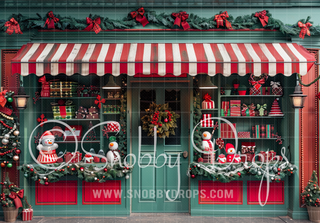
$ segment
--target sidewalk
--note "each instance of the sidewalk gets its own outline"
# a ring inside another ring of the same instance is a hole
[[[168,213],[160,214],[152,213],[148,214],[144,213],[136,213],[126,217],[34,217],[32,221],[28,221],[28,223],[92,223],[118,223],[139,222],[145,223],[149,222],[156,223],[176,223],[180,222],[187,223],[213,223],[211,222],[218,223],[285,223],[306,223],[312,221],[306,220],[293,220],[287,216],[270,218],[241,217],[211,217],[191,216],[188,214],[176,214]],[[20,219],[15,222],[22,222]]]

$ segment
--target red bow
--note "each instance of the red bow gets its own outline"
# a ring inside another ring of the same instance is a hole
[[[261,79],[257,81],[256,82],[253,78],[253,74],[251,74],[249,81],[250,84],[254,86],[257,90],[261,87],[262,84],[265,84],[266,79],[264,78]]]
[[[101,103],[105,103],[105,99],[101,99],[101,97],[99,94],[96,98],[98,99],[96,101],[95,99],[95,104],[98,104],[99,109],[101,109]]]
[[[309,27],[313,26],[312,25],[312,24],[308,22],[304,24],[303,23],[299,21],[298,24],[298,25],[301,29],[299,36],[300,38],[304,39],[306,33],[308,36],[310,36],[310,32]]]
[[[207,93],[206,93],[203,98],[206,102],[210,102],[211,100],[211,96]]]
[[[231,29],[232,29],[232,25],[231,24],[227,19],[229,16],[227,12],[227,11],[224,12],[218,15],[215,15],[214,22],[215,20],[217,24],[217,28],[219,28],[219,26],[224,26],[224,20],[226,25],[226,28]]]
[[[54,29],[55,27],[54,23],[58,23],[59,21],[59,19],[55,17],[52,11],[51,11],[49,12],[48,12],[46,21],[44,27],[47,25],[47,28],[50,29]]]
[[[176,25],[180,27],[181,25],[185,31],[186,30],[190,28],[190,27],[187,21],[185,20],[188,19],[189,15],[184,11],[183,12],[177,13],[172,13],[172,16],[175,17],[174,25]]]
[[[267,14],[266,10],[262,10],[264,11],[257,12],[255,13],[255,17],[258,17],[263,27],[267,25],[269,17],[265,14]]]
[[[88,31],[95,30],[93,31],[97,34],[101,31],[101,27],[99,25],[101,24],[101,20],[100,17],[99,17],[94,20],[92,20],[92,19],[88,17],[86,18],[87,24],[89,24],[84,30]]]
[[[23,34],[20,29],[20,27],[17,21],[13,18],[12,18],[3,25],[6,27],[8,27],[6,31],[9,35],[10,35],[15,32],[17,34]]]
[[[0,92],[0,104],[3,108],[4,107],[7,101],[7,99],[5,97],[7,90],[3,90],[5,91]]]
[[[24,190],[22,188],[19,192],[15,192],[11,191],[11,194],[8,196],[12,199],[13,199],[17,210],[20,207],[22,207],[22,203],[20,199],[23,198],[24,194]]]
[[[136,21],[141,23],[143,27],[149,23],[145,16],[144,15],[145,11],[143,7],[140,8],[136,11],[134,11],[130,12],[131,17],[136,19]]]

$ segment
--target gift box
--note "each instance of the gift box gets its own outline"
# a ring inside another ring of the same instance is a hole
[[[227,116],[228,115],[229,107],[229,102],[227,101],[222,101],[222,104],[221,109],[223,109],[223,114],[224,112],[223,116]]]
[[[243,104],[242,107],[241,112],[241,116],[249,116],[250,115],[248,106],[245,104]]]
[[[30,205],[30,208],[26,209],[23,209],[22,212],[22,221],[31,221],[33,217],[33,210]]]
[[[72,128],[77,139],[79,141],[81,140],[82,130],[82,126],[80,125],[70,125],[71,129]],[[65,136],[65,140],[68,141],[75,141],[74,137],[71,131],[66,127],[65,130],[64,134]]]
[[[255,125],[255,138],[260,138],[260,125]]]
[[[88,109],[88,114],[86,115],[86,119],[99,119],[98,109],[96,107],[92,106]]]
[[[95,156],[93,159],[93,162],[98,163],[100,162],[100,158]]]
[[[230,116],[241,116],[241,100],[230,100]]]
[[[116,132],[120,131],[120,124],[117,122],[109,122],[111,123],[107,123],[107,132]]]
[[[60,120],[63,119],[73,119],[75,115],[75,106],[73,105],[70,105],[66,106],[52,106],[53,115],[54,119]]]
[[[261,95],[261,87],[258,88],[254,86],[250,88],[250,95]]]
[[[262,95],[271,95],[271,87],[262,87]]]
[[[267,81],[268,76],[263,74],[259,77],[254,77],[253,74],[251,74],[248,81],[249,81],[249,83],[253,86],[250,89],[250,95],[261,95],[261,92],[262,84],[265,84],[266,79]]]
[[[238,138],[250,138],[250,132],[249,131],[246,131],[242,132],[238,132]]]
[[[201,126],[204,127],[213,127],[214,123],[213,125],[213,120],[209,119],[211,118],[211,114],[203,114],[203,118],[201,122]]]
[[[88,113],[88,112],[87,108],[85,108],[81,106],[78,108],[78,111],[76,111],[76,119],[85,119]]]
[[[70,163],[77,163],[81,161],[82,159],[82,153],[78,152],[74,153],[75,152],[70,153],[72,152],[68,152],[64,155],[65,161],[65,162],[69,162],[70,160]],[[74,157],[72,160],[73,155]],[[74,155],[75,153],[75,157]]]
[[[272,93],[273,95],[277,95],[282,96],[283,94],[283,89],[280,83],[281,82],[277,82],[271,81],[270,84],[272,89]]]
[[[86,154],[83,159],[84,161],[84,163],[92,163],[94,158],[93,159],[92,155],[88,154]]]
[[[246,162],[252,162],[253,158],[254,160],[256,146],[255,143],[256,142],[242,142],[241,145],[241,154],[244,154],[241,157],[242,162],[248,161]],[[243,156],[244,155],[246,156]]]
[[[213,163],[215,159],[215,154],[213,153],[209,154],[204,154],[202,155],[203,159],[203,163],[208,163],[213,164]]]
[[[208,94],[205,94],[203,98],[204,100],[202,103],[202,109],[213,109],[215,108],[215,104],[214,101],[211,100],[211,96],[207,93]]]
[[[268,125],[270,124],[266,125],[266,138],[274,138],[274,126],[272,125]]]
[[[73,97],[77,96],[77,92],[78,84],[77,82],[65,81],[51,81],[50,84],[50,97]]]
[[[229,124],[225,123],[221,123],[220,125],[221,129],[220,127],[221,134],[221,138],[235,138],[234,132],[232,130],[231,126]],[[236,129],[236,123],[232,123],[232,124]]]
[[[260,153],[264,158],[264,162],[268,161],[272,161],[276,155],[276,154],[277,153],[272,150],[271,150],[267,152],[263,151],[260,151],[259,155]],[[262,159],[260,155],[259,157],[259,161],[263,162],[262,161]]]

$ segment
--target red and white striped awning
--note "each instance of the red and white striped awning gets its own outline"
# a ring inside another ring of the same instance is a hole
[[[12,60],[12,72],[21,74],[23,76],[33,73],[39,76],[46,74],[57,75],[61,73],[65,74],[69,76],[76,73],[82,75],[95,74],[102,76],[109,73],[115,76],[122,74],[127,74],[131,76],[138,74],[157,74],[163,76],[166,74],[172,74],[176,76],[183,74],[196,75],[202,73],[212,76],[219,73],[228,76],[233,73],[237,73],[241,76],[251,73],[257,76],[266,73],[273,76],[279,73],[289,76],[294,73],[299,73],[304,76],[315,62],[314,56],[307,51],[304,47],[294,43],[270,43],[262,44],[254,43],[250,44],[242,43],[235,44],[195,43],[117,43],[107,44],[43,43],[30,43],[23,46]]]

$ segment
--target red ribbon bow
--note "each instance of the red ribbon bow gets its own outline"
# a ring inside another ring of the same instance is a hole
[[[6,31],[9,35],[10,35],[15,32],[17,34],[23,34],[20,29],[20,27],[17,21],[13,18],[12,18],[3,25],[6,27],[8,27]]]
[[[310,32],[309,27],[313,26],[312,25],[312,24],[308,22],[304,24],[303,23],[299,21],[298,24],[298,25],[301,29],[299,36],[299,38],[305,39],[304,38],[306,33],[308,36],[310,36]]]
[[[102,30],[100,26],[99,25],[101,24],[101,20],[100,17],[99,17],[94,20],[90,19],[92,18],[86,17],[86,20],[87,24],[90,24],[83,30],[90,31],[92,30],[97,34]]]
[[[59,22],[59,19],[55,17],[52,11],[51,11],[49,12],[48,12],[46,21],[44,27],[47,25],[47,28],[50,29],[54,29],[55,27],[55,25],[54,24]]]
[[[227,19],[229,16],[227,12],[227,11],[224,12],[218,15],[215,15],[214,22],[215,20],[217,24],[217,28],[219,28],[219,26],[224,26],[224,22],[225,20],[225,24],[226,28],[231,29],[232,29],[232,25],[231,24]]]
[[[186,30],[190,28],[190,27],[187,21],[185,20],[187,20],[189,16],[184,10],[183,12],[177,13],[172,13],[172,16],[175,17],[174,25],[176,25],[180,27],[181,25],[185,31]]]
[[[147,19],[144,15],[145,11],[143,7],[140,8],[136,11],[134,11],[130,12],[131,17],[134,18],[135,18],[136,21],[141,23],[143,27],[149,23]]]
[[[258,89],[257,90],[262,86],[260,85],[265,84],[266,79],[265,77],[260,79],[261,80],[255,81],[253,78],[253,74],[251,74],[249,81],[250,84],[254,86],[254,88]]]
[[[255,17],[258,17],[263,27],[267,25],[269,17],[265,14],[267,14],[266,10],[262,10],[264,11],[257,12],[255,13]]]
[[[0,104],[3,108],[4,107],[7,101],[7,99],[5,97],[7,90],[3,90],[5,91],[0,92]]]
[[[203,98],[206,102],[210,102],[211,100],[211,96],[207,93],[206,93]]]
[[[99,94],[96,98],[98,99],[96,101],[95,99],[95,104],[97,104],[99,108],[100,110],[101,108],[101,103],[105,103],[105,99],[101,99],[101,97]]]
[[[24,194],[24,190],[22,188],[19,192],[15,192],[11,191],[11,194],[9,196],[12,200],[13,198],[16,208],[17,209],[21,207],[22,207],[22,203],[20,199],[23,198]]]

